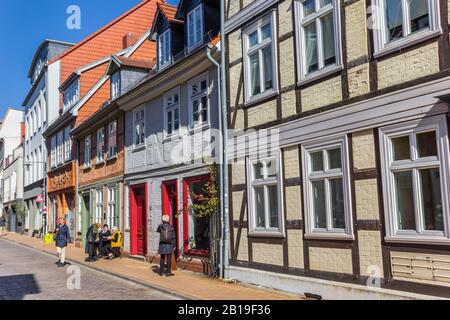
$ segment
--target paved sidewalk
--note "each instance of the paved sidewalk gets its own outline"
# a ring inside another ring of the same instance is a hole
[[[176,276],[172,278],[160,277],[152,270],[153,265],[148,263],[125,258],[113,260],[113,261],[102,260],[94,263],[86,263],[84,249],[77,248],[73,246],[68,246],[66,255],[68,261],[79,264],[98,270],[168,293],[187,299],[204,300],[299,300],[303,297],[294,296],[277,291],[238,284],[230,284],[220,280],[211,279],[203,275],[187,271],[180,271],[176,272]],[[1,239],[12,241],[50,254],[55,254],[55,248],[54,244],[46,245],[41,240],[13,233],[9,233]]]

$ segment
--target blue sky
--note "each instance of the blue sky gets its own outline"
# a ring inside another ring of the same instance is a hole
[[[97,30],[140,2],[142,0],[0,0],[0,59],[1,63],[0,72],[0,120],[8,107],[20,108],[23,101],[30,87],[27,73],[36,50],[41,42],[47,38],[76,43]],[[81,10],[81,30],[69,30],[66,26],[66,21],[69,16],[66,12],[69,5],[78,5]],[[177,4],[179,0],[169,0],[168,3]]]

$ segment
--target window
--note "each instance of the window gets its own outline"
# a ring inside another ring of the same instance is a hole
[[[79,101],[79,81],[78,79],[74,81],[64,90],[63,99],[63,111],[67,110]]]
[[[70,127],[66,127],[64,131],[64,161],[66,162],[71,160],[71,139],[70,135],[71,127],[69,126]]]
[[[96,190],[96,203],[95,220],[94,222],[96,223],[103,224],[103,214],[104,216],[103,208],[104,204],[103,203],[104,200],[103,195],[103,190]]]
[[[91,165],[91,137],[90,135],[85,138],[84,151],[84,168],[89,168]]]
[[[38,180],[42,179],[43,177],[43,172],[44,160],[42,156],[42,146],[39,146],[37,160],[38,164],[37,162],[36,165],[38,169]]]
[[[37,125],[39,130],[42,126],[42,122],[41,119],[42,121],[41,113],[42,111],[41,102],[39,98],[38,102],[37,109],[36,115],[37,113]]]
[[[386,51],[388,52],[392,49],[397,49],[405,45],[414,43],[430,36],[440,33],[439,8],[439,4],[437,0],[373,0],[373,8],[378,11],[371,13],[376,16],[379,27],[374,29],[375,48],[377,53]]]
[[[59,131],[57,135],[57,165],[59,165],[63,163],[63,145],[64,133],[63,131]]]
[[[36,123],[36,119],[34,109],[31,113],[31,121],[32,125],[32,129],[31,133],[33,137],[36,132],[36,128],[37,124]]]
[[[54,135],[51,139],[51,166],[52,168],[57,166],[56,157],[57,141],[57,137],[55,136]]]
[[[187,234],[185,234],[185,250],[200,253],[208,254],[210,247],[210,221],[209,217],[199,217],[196,215],[194,210],[189,210],[184,222],[187,226]],[[203,197],[205,193],[205,188],[208,181],[207,179],[200,179],[187,183],[188,189],[188,201],[189,207],[196,205],[200,205],[204,202]]]
[[[100,128],[97,132],[97,149],[96,160],[97,164],[104,162],[105,144],[105,132],[104,128]]]
[[[201,126],[209,124],[209,95],[208,78],[206,74],[189,81],[190,108],[191,113],[190,117],[191,127]]]
[[[202,4],[195,8],[195,9],[188,13],[188,47],[191,48],[202,43],[203,35],[203,15]]]
[[[180,105],[179,107],[180,99],[179,88],[176,89],[168,93],[164,96],[165,112],[165,125],[166,135],[170,135],[169,136],[178,132],[180,128]]]
[[[245,94],[246,102],[250,102],[255,97],[262,97],[278,91],[277,72],[276,40],[275,11],[274,11],[256,22],[243,32],[244,42],[244,63],[245,73],[244,77],[245,83]]]
[[[260,160],[248,160],[249,188],[249,220],[250,233],[257,235],[260,234],[266,234],[278,236],[284,236],[284,223],[283,218],[282,195],[281,177],[282,177],[279,157]]]
[[[303,158],[305,182],[304,195],[305,200],[306,222],[305,230],[307,236],[328,237],[349,237],[353,238],[351,210],[351,201],[347,141],[344,137],[340,139],[326,141],[322,143],[317,143],[305,144],[303,147]]]
[[[29,116],[27,116],[26,119],[26,123],[25,134],[27,142],[28,142],[28,141],[30,137],[30,125]]]
[[[296,19],[299,21],[296,25],[297,31],[297,41],[299,48],[297,56],[299,68],[299,77],[300,81],[312,77],[327,73],[327,71],[334,71],[336,67],[341,65],[340,56],[341,37],[340,32],[339,0],[300,0],[295,2]]]
[[[413,122],[407,124],[387,127],[380,130],[380,138],[382,151],[383,185],[386,212],[387,228],[387,239],[392,240],[421,241],[449,240],[448,217],[449,212],[448,195],[448,145],[447,128],[445,116],[441,116]]]
[[[108,126],[108,158],[114,158],[117,154],[117,121],[112,121]]]
[[[140,108],[134,111],[134,128],[135,126],[134,135],[134,146],[137,147],[142,146],[145,142],[145,112],[143,107]]]
[[[161,69],[166,66],[170,64],[171,60],[171,34],[170,29],[161,34],[158,38],[158,61],[159,69]]]
[[[107,202],[108,206],[107,215],[107,222],[110,227],[119,227],[119,218],[118,213],[116,209],[116,195],[117,189],[114,187],[109,187],[108,190],[108,197]]]
[[[31,184],[30,173],[30,157],[29,155],[26,157],[26,161],[27,165],[25,166],[26,170],[25,179],[25,185]]]
[[[113,100],[120,96],[121,86],[120,72],[115,72],[111,77],[111,100]]]
[[[44,124],[46,123],[47,119],[47,115],[46,100],[45,93],[41,93],[41,104],[43,113],[42,114],[42,120]]]

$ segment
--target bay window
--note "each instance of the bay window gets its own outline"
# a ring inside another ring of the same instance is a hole
[[[111,79],[111,100],[113,100],[119,97],[120,96],[121,86],[121,76],[120,71],[119,71],[112,74]]]
[[[66,162],[71,160],[71,140],[70,135],[71,127],[69,126],[70,127],[66,127],[64,131],[64,161],[66,161]]]
[[[160,70],[171,63],[171,36],[170,29],[161,34],[158,38],[158,66]]]
[[[57,166],[56,157],[57,142],[57,138],[56,136],[52,136],[51,141],[51,157],[50,161],[51,163],[51,167],[53,168]],[[32,180],[30,177],[30,181]]]
[[[263,235],[284,236],[284,225],[282,199],[282,177],[279,157],[269,158],[270,159],[257,160],[249,159],[248,163],[249,187],[249,223],[250,233],[254,235]]]
[[[373,6],[372,21],[377,24],[374,29],[374,36],[376,53],[388,52],[392,49],[397,49],[406,45],[415,43],[440,33],[439,8],[439,1],[435,0],[372,0]]]
[[[165,112],[165,125],[166,135],[170,136],[179,132],[180,126],[180,99],[179,88],[176,89],[168,93],[164,96]]]
[[[63,131],[59,131],[57,135],[57,165],[59,165],[63,163],[63,147],[64,141],[63,143],[64,137],[64,133]]]
[[[97,164],[104,162],[105,144],[105,132],[104,128],[100,128],[97,132],[97,147],[96,160]]]
[[[276,19],[275,10],[244,30],[243,34],[244,46],[244,65],[245,71],[244,75],[245,91],[245,96],[246,102],[250,102],[255,99],[269,95],[278,91],[277,71],[277,66],[276,27],[275,23]]]
[[[200,5],[188,13],[187,17],[188,25],[188,47],[191,48],[202,43],[203,35],[204,31],[203,22],[203,14],[202,5]]]
[[[305,207],[305,226],[306,236],[311,237],[326,237],[349,238],[353,237],[352,231],[351,202],[347,140],[345,136],[343,138],[328,140],[321,142],[306,143],[302,148],[303,168],[305,179],[304,195]]]
[[[383,189],[385,202],[387,225],[387,238],[391,240],[420,241],[435,241],[448,240],[448,216],[449,212],[448,205],[448,149],[447,126],[444,116],[429,118],[420,122],[416,121],[401,125],[396,125],[381,129],[380,134],[383,174]]]
[[[297,56],[299,68],[299,80],[304,81],[327,73],[336,70],[341,64],[341,53],[340,16],[340,0],[297,0],[295,4],[297,36],[297,45],[299,49],[297,52]]]

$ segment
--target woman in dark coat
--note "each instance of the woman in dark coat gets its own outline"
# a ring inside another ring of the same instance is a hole
[[[166,276],[169,277],[175,276],[171,271],[172,254],[173,254],[175,249],[176,243],[176,237],[175,230],[169,223],[170,217],[164,214],[163,219],[163,223],[158,227],[157,231],[160,235],[159,254],[160,252],[160,268],[159,275],[162,276],[164,272],[164,263],[167,258],[167,269]]]
[[[60,218],[56,229],[54,233],[54,238],[57,249],[57,255],[59,259],[57,263],[58,267],[64,267],[65,265],[66,248],[71,241],[70,229],[69,228],[66,223],[65,219],[61,218]]]
[[[86,261],[88,262],[92,262],[97,260],[97,256],[96,252],[95,243],[96,242],[98,225],[94,224],[89,227],[89,228],[86,234],[86,251],[85,251],[89,256]]]

